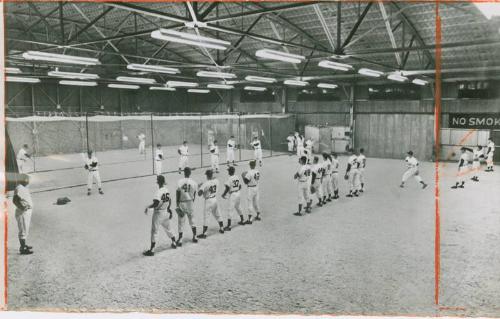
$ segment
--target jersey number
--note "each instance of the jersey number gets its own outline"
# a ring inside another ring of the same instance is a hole
[[[185,184],[182,186],[182,190],[186,193],[190,193],[191,189],[191,186],[189,184]]]
[[[239,186],[239,180],[233,180],[233,182],[232,183],[234,188],[238,188]]]
[[[215,185],[211,186],[210,186],[208,190],[210,194],[215,194],[217,189],[217,186]]]
[[[254,178],[257,182],[258,181],[260,177],[260,172],[259,174],[258,172],[254,174]]]
[[[162,202],[169,202],[170,200],[169,194],[167,193],[163,193],[165,194],[162,194],[161,198]]]

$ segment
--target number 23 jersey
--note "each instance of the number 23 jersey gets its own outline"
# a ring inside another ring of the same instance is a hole
[[[169,207],[171,199],[169,190],[166,186],[162,186],[164,187],[159,188],[155,195],[154,200],[158,200],[159,201],[159,205],[155,208],[155,211],[165,211]]]

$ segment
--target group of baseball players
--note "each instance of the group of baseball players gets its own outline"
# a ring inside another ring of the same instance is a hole
[[[466,175],[473,174],[471,180],[475,182],[479,182],[479,175],[481,162],[486,162],[486,168],[483,172],[493,172],[494,163],[493,161],[495,148],[495,144],[490,136],[486,147],[479,145],[474,149],[466,147],[461,147],[460,151],[461,151],[460,157],[458,163],[458,170],[455,185],[451,186],[452,189],[465,188]]]

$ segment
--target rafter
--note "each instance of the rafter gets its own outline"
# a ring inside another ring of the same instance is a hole
[[[363,21],[370,9],[373,4],[373,2],[369,2],[365,7],[363,11],[359,17],[358,18],[355,24],[344,41],[341,47],[344,48],[348,45],[353,37],[356,33],[359,27]]]
[[[29,7],[35,11],[40,17],[41,18],[43,23],[45,24],[49,31],[53,34],[55,34],[55,33],[52,27],[45,17],[43,15],[38,9],[34,3],[30,2],[28,2]],[[56,10],[57,10],[60,8],[58,7]]]
[[[72,37],[68,40],[68,44],[69,43],[78,38],[79,35],[86,31],[91,27],[95,25],[98,21],[112,10],[113,10],[113,7],[109,7],[91,21],[81,29]]]
[[[379,8],[383,18],[390,41],[393,48],[397,48],[396,40],[395,39],[391,26],[384,4],[379,0],[378,5],[379,3]],[[401,67],[402,63],[401,58],[398,52],[394,52],[398,68],[399,67]]]
[[[336,50],[335,42],[327,24],[322,12],[318,4],[315,4],[313,7],[316,14],[322,27],[324,32],[333,51],[334,53]]]

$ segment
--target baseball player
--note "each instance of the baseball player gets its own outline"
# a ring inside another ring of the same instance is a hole
[[[145,141],[146,137],[145,134],[141,133],[137,135],[137,137],[139,141],[139,145],[138,147],[140,155],[145,154]]]
[[[360,147],[359,154],[357,161],[359,162],[359,178],[361,187],[359,190],[359,192],[364,192],[364,173],[366,165],[366,157],[364,154],[364,149]]]
[[[219,184],[218,180],[213,177],[213,171],[208,169],[205,173],[207,180],[200,186],[198,191],[198,195],[204,197],[205,201],[204,207],[203,230],[202,234],[198,235],[198,238],[207,238],[206,231],[207,233],[208,227],[207,223],[208,215],[211,213],[219,224],[219,232],[223,234],[224,233],[222,217],[221,217],[218,209],[217,198],[217,192]]]
[[[331,156],[330,159],[332,164],[331,165],[332,172],[331,177],[331,181],[334,194],[333,199],[339,199],[339,162],[337,153],[331,152]]]
[[[91,191],[93,183],[94,178],[95,180],[100,194],[103,195],[102,185],[100,175],[98,169],[98,160],[93,154],[92,149],[87,152],[88,157],[85,160],[85,168],[88,172],[87,185],[87,191],[88,189],[87,195],[91,195]]]
[[[210,154],[211,160],[211,169],[217,173],[219,172],[219,149],[217,144],[217,140],[214,140],[212,144],[209,147]]]
[[[484,159],[484,154],[482,146],[477,146],[477,148],[473,153],[473,163],[472,165],[473,177],[470,179],[476,182],[480,182],[478,177],[480,169],[481,164],[480,164],[482,159]]]
[[[157,144],[157,147],[154,153],[155,164],[154,167],[154,174],[156,175],[160,175],[162,172],[162,162],[164,158],[164,156],[163,152],[161,148],[161,144]]]
[[[318,203],[317,205],[318,207],[322,207],[327,202],[323,202],[323,187],[322,187],[324,171],[323,169],[323,165],[319,163],[319,159],[316,155],[313,160],[313,163],[311,171],[312,172],[311,183],[311,192],[316,195],[318,199]]]
[[[297,156],[301,157],[305,154],[303,153],[304,147],[304,137],[302,135],[298,134],[296,137]]]
[[[171,240],[171,248],[176,249],[176,239],[170,229],[170,220],[172,219],[171,202],[171,198],[170,193],[166,185],[165,177],[158,174],[157,179],[158,189],[153,199],[153,203],[145,208],[144,213],[148,214],[149,209],[153,209],[151,233],[151,245],[149,250],[143,252],[143,255],[148,256],[154,256],[154,250],[158,238],[160,226],[163,227],[167,235]]]
[[[465,175],[467,174],[468,170],[468,156],[466,152],[469,151],[473,152],[473,150],[462,146],[461,151],[461,155],[459,161],[457,177],[455,185],[451,187],[452,189],[463,188],[464,188],[465,180]]]
[[[20,251],[19,249],[21,255],[28,255],[33,253],[32,246],[28,246],[26,243],[28,236],[33,207],[33,203],[30,192],[28,187],[29,181],[29,176],[24,174],[23,174],[19,185],[16,186],[14,193],[13,202],[16,207],[15,212],[15,217],[17,222],[18,228],[18,236],[20,244]]]
[[[487,153],[487,161],[486,159],[487,165],[486,172],[491,172],[495,171],[493,169],[494,164],[493,159],[494,157],[495,145],[491,137],[489,138],[488,139],[487,150],[486,155]]]
[[[16,156],[18,165],[19,173],[25,173],[26,163],[30,158],[31,160],[31,156],[28,152],[29,148],[27,144],[24,144],[22,148],[18,151],[17,158]]]
[[[308,138],[305,142],[305,148],[306,154],[308,157],[309,162],[311,161],[313,154],[313,149],[314,141],[310,138]]]
[[[259,162],[259,166],[262,166],[262,148],[260,140],[259,141],[258,136],[254,136],[253,140],[251,144],[254,150],[254,154],[255,160]]]
[[[260,178],[260,174],[258,170],[255,169],[256,165],[256,161],[253,160],[249,162],[250,170],[243,174],[243,182],[247,185],[248,189],[248,198],[249,208],[248,206],[249,212],[248,219],[245,224],[252,224],[252,219],[253,213],[256,213],[255,221],[260,221],[261,219],[260,215],[259,200],[259,195],[258,186]]]
[[[239,177],[235,174],[235,170],[234,166],[229,166],[228,171],[229,177],[225,183],[225,188],[222,198],[226,199],[229,193],[229,202],[227,224],[224,230],[229,232],[231,229],[232,217],[236,213],[239,215],[240,219],[239,225],[245,225],[244,218],[241,208],[241,196],[240,192],[241,188],[241,182]]]
[[[358,190],[359,192],[359,167],[360,163],[358,161],[358,153],[351,149],[352,154],[351,155],[348,159],[347,167],[346,171],[345,176],[344,175],[345,180],[349,180],[350,188],[349,194],[345,196],[348,197],[354,197],[352,196],[358,197],[359,195]]]
[[[405,158],[406,166],[407,164],[407,169],[403,175],[402,177],[402,181],[400,185],[401,188],[404,188],[404,184],[409,178],[413,176],[415,180],[421,184],[422,184],[422,189],[426,189],[427,185],[422,179],[419,174],[419,170],[418,169],[419,163],[417,159],[413,156],[413,152],[411,150],[406,154],[409,155]]]
[[[184,177],[178,181],[176,193],[176,210],[178,214],[178,238],[176,244],[178,247],[182,247],[183,229],[185,223],[186,215],[188,220],[191,227],[192,233],[192,242],[197,243],[198,241],[196,237],[197,231],[196,226],[194,222],[194,203],[196,195],[197,189],[197,185],[195,181],[190,178],[191,173],[191,169],[188,167],[184,167]]]
[[[233,167],[238,165],[235,162],[235,157],[236,143],[232,134],[227,142],[226,156],[227,158],[227,165],[228,165],[232,162]]]
[[[294,179],[298,180],[298,212],[294,213],[295,216],[302,216],[302,209],[304,205],[306,205],[305,210],[306,213],[310,213],[312,202],[310,194],[310,185],[311,169],[307,162],[307,158],[303,155],[299,160],[300,167],[294,176]]]
[[[180,175],[182,171],[186,166],[187,168],[188,164],[189,150],[187,145],[187,141],[183,141],[183,144],[179,147],[178,152],[179,156],[180,154],[179,165],[179,173]]]
[[[287,138],[287,144],[288,148],[289,156],[292,156],[294,151],[295,138],[292,132],[290,132]]]
[[[331,176],[332,178],[332,165],[331,158],[327,153],[323,153],[322,156],[323,157],[322,168],[324,173],[322,182],[323,196],[323,203],[330,202],[332,202],[331,201],[333,197],[333,190]]]

